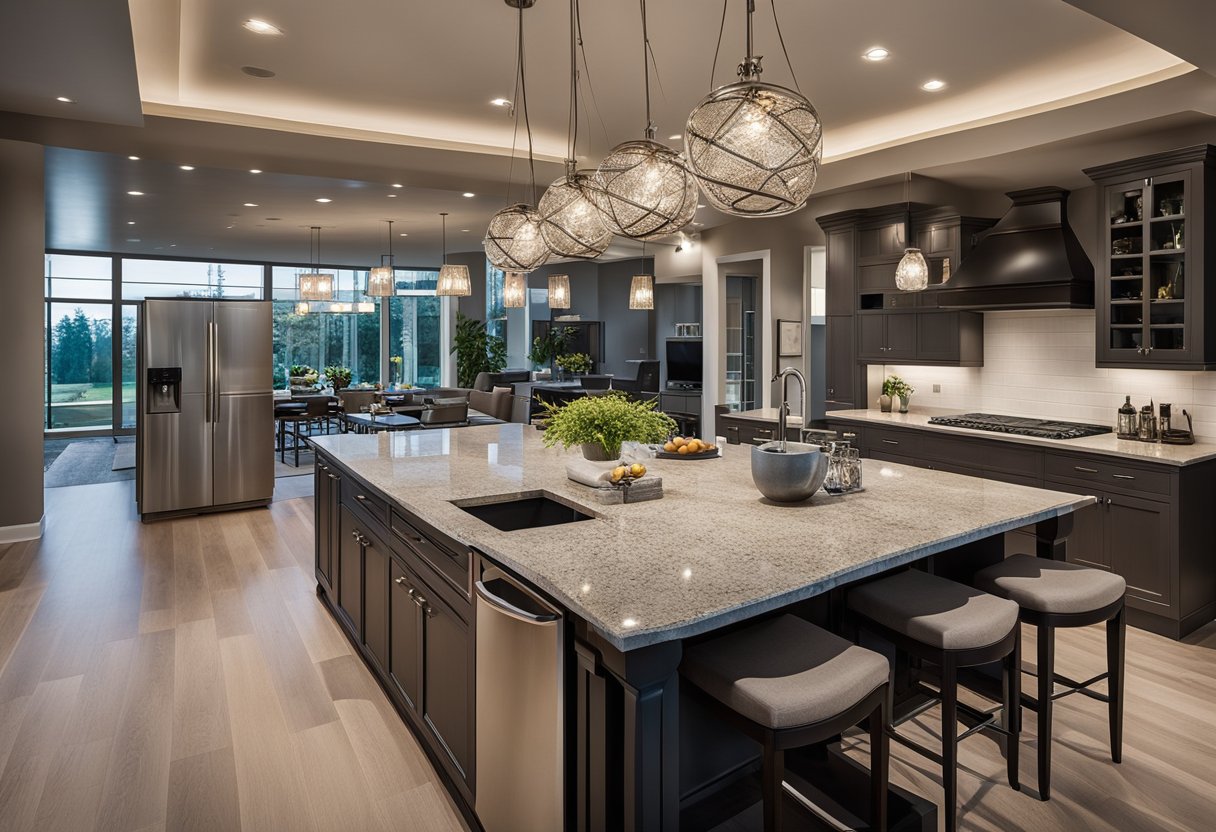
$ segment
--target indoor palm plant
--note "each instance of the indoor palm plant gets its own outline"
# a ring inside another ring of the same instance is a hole
[[[634,441],[644,443],[661,443],[675,432],[677,425],[666,414],[656,410],[654,401],[632,401],[621,393],[611,392],[602,395],[583,396],[564,404],[544,403],[545,415],[549,422],[544,433],[544,444],[549,447],[559,444],[566,448],[580,444],[585,458],[596,460],[614,460],[619,458],[623,441]]]
[[[472,388],[480,372],[499,372],[506,366],[506,347],[503,339],[488,333],[485,323],[477,319],[466,316],[458,312],[454,343],[450,351],[456,355],[458,387]]]

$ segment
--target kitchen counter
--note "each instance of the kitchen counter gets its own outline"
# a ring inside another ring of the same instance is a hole
[[[845,421],[886,426],[921,429],[957,435],[1050,448],[1056,450],[1071,450],[1108,455],[1128,459],[1182,466],[1216,458],[1216,444],[1199,441],[1192,445],[1170,445],[1117,439],[1114,433],[1066,440],[1050,439],[944,426],[930,423],[928,418],[939,415],[956,415],[967,411],[939,408],[917,408],[907,413],[886,413],[876,410],[843,410],[827,412],[826,421]]]
[[[766,407],[743,411],[727,412],[722,415],[734,419],[743,419],[765,423],[777,423],[779,416],[777,407]],[[792,414],[787,416],[787,428],[802,428],[802,416]]]
[[[751,484],[749,448],[730,446],[715,460],[651,460],[649,471],[663,478],[664,499],[615,507],[596,504],[587,489],[565,478],[566,453],[543,447],[541,433],[526,425],[506,424],[452,430],[315,437],[312,442],[339,464],[441,532],[507,566],[559,600],[621,652],[689,637],[823,593],[835,586],[983,538],[1061,515],[1094,502],[1094,498],[886,463],[866,465],[866,492],[834,497],[820,493],[809,503],[791,507],[768,503]],[[452,501],[493,501],[543,492],[594,516],[594,520],[503,533],[457,507]]]

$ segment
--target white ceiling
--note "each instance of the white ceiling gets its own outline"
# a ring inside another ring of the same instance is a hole
[[[493,210],[522,196],[526,165],[509,159],[514,128],[506,111],[488,104],[496,96],[514,97],[514,12],[499,0],[300,2],[296,0],[129,0],[129,14],[120,0],[4,3],[0,23],[18,23],[23,39],[0,57],[0,67],[23,68],[0,79],[0,133],[61,148],[48,155],[48,239],[51,246],[285,261],[307,256],[307,226],[320,223],[334,262],[370,263],[384,247],[383,218],[401,219],[398,263],[429,264],[439,259],[438,210],[451,210],[449,250],[474,249]],[[1098,3],[1087,0],[852,0],[843,4],[786,0],[776,4],[798,80],[825,122],[825,158],[818,195],[910,171],[996,192],[1028,184],[1080,184],[1080,167],[1152,150],[1158,131],[1201,136],[1216,116],[1216,79],[1174,55],[1207,64],[1195,38],[1211,0],[1164,0],[1172,26],[1137,13],[1126,0]],[[592,167],[614,143],[640,136],[643,125],[640,30],[636,0],[583,0],[583,29],[594,104],[585,85],[578,156]],[[652,98],[660,140],[680,132],[688,112],[710,87],[710,67],[723,5],[707,0],[650,0],[650,32],[658,70]],[[530,108],[540,188],[558,176],[566,142],[568,63],[568,0],[539,0],[525,15]],[[790,85],[768,2],[757,3],[756,51],[765,55],[765,80]],[[731,0],[714,83],[729,81],[742,52],[742,0]],[[282,27],[282,37],[258,37],[239,25],[254,15]],[[867,63],[860,53],[876,43],[893,50],[888,62]],[[239,72],[245,64],[273,69],[277,77],[257,80]],[[704,208],[692,232],[728,220]],[[71,87],[76,104],[47,101],[50,92]],[[28,70],[51,53],[70,56],[37,73]],[[930,76],[948,82],[934,95],[918,88]],[[335,199],[325,207],[312,201],[318,194]]]

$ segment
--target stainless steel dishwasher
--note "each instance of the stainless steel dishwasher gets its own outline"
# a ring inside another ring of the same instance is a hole
[[[563,613],[499,568],[487,567],[476,585],[476,814],[487,832],[538,832],[563,829],[565,809],[564,756]]]

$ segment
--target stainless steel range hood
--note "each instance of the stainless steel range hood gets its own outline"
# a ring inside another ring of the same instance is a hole
[[[1067,214],[1068,191],[1057,187],[1043,187],[1007,193],[1014,205],[976,246],[947,282],[934,290],[940,308],[979,310],[1007,310],[1063,308],[1094,308],[1094,269],[1069,225]]]

